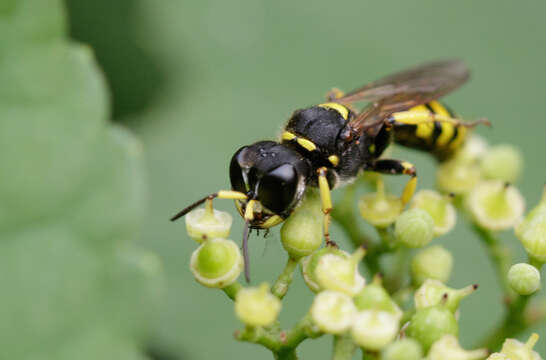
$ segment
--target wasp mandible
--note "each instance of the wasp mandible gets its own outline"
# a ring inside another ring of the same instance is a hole
[[[410,162],[379,158],[391,142],[432,153],[440,161],[448,159],[460,148],[468,133],[468,129],[485,120],[466,122],[459,119],[437,100],[462,85],[469,77],[469,72],[465,64],[459,60],[451,59],[427,63],[383,78],[345,94],[336,89],[329,92],[327,102],[294,112],[283,130],[280,141],[261,141],[240,148],[232,157],[229,169],[231,190],[222,190],[206,196],[176,214],[171,220],[176,220],[207,200],[215,198],[233,199],[245,223],[243,238],[243,252],[245,264],[245,277],[249,280],[248,239],[249,229],[268,229],[283,222],[298,205],[308,187],[318,187],[324,215],[324,238],[330,243],[329,227],[332,204],[330,193],[331,189],[354,180],[361,171],[371,171],[386,174],[401,174],[410,176],[401,196],[404,205],[411,199],[417,184],[417,171]],[[356,111],[354,107],[357,102],[369,103],[362,110]]]

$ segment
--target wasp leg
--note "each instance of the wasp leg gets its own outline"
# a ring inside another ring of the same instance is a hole
[[[331,212],[333,207],[331,199],[331,194],[329,186],[327,179],[327,167],[322,167],[317,170],[319,190],[321,199],[322,209],[324,216],[324,235],[327,245],[335,245],[330,239],[329,229],[329,225],[331,217]]]
[[[334,101],[344,96],[345,94],[343,91],[337,88],[332,88],[326,95],[326,100],[329,101]]]
[[[373,171],[385,174],[402,175],[410,175],[410,179],[407,183],[403,191],[401,198],[403,205],[407,204],[412,197],[415,191],[417,183],[417,174],[415,166],[409,162],[389,159],[384,159],[382,160],[378,160],[371,164],[372,165],[365,170]]]
[[[439,114],[429,111],[414,111],[405,111],[393,113],[387,121],[387,124],[391,125],[416,125],[430,123],[434,123],[435,121],[449,123],[457,127],[461,126],[464,127],[474,127],[479,124],[483,123],[490,125],[489,121],[485,119],[481,119],[470,122],[466,122],[460,119],[454,118],[448,115]]]

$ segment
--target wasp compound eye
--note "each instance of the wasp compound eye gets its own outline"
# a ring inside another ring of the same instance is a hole
[[[248,190],[248,186],[243,175],[243,170],[240,164],[240,158],[242,153],[246,147],[243,147],[234,154],[231,161],[230,166],[229,172],[232,189],[246,194]]]
[[[292,203],[297,192],[298,178],[295,168],[290,164],[284,164],[270,171],[263,176],[258,187],[258,198],[263,206],[277,214],[282,213],[287,210]]]

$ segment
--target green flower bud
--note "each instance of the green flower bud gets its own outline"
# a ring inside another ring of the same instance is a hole
[[[213,209],[212,206],[212,200],[207,200],[205,208],[198,208],[188,213],[185,218],[187,232],[190,237],[199,243],[200,243],[207,239],[220,238],[227,238],[229,235],[232,223],[232,218],[229,213]]]
[[[450,334],[456,336],[458,335],[458,325],[454,314],[445,306],[441,304],[435,306],[429,307],[416,311],[412,317],[406,330],[406,334],[416,340],[422,345],[426,353],[431,346],[433,343],[440,339],[445,335]]]
[[[475,360],[482,359],[489,354],[486,349],[479,349],[471,351],[464,350],[460,345],[457,338],[452,335],[445,335],[431,346],[426,360]]]
[[[243,270],[244,262],[237,244],[231,240],[217,238],[208,240],[202,243],[192,254],[190,262],[190,269],[197,281],[205,286],[215,288],[223,288],[235,282],[237,278]]]
[[[418,252],[414,257],[411,264],[412,275],[414,284],[418,286],[422,284],[427,279],[433,279],[438,280],[444,283],[448,281],[452,271],[453,259],[452,254],[440,245],[435,245],[426,248]]]
[[[341,334],[350,328],[357,311],[350,297],[345,294],[340,292],[327,290],[319,293],[314,300],[311,309],[311,317],[319,329],[325,333],[336,334]]]
[[[351,333],[354,341],[360,346],[366,349],[376,351],[380,350],[395,339],[399,330],[399,319],[389,312],[374,310],[366,310],[358,313],[354,320]]]
[[[507,356],[501,353],[494,353],[490,355],[486,360],[510,360]]]
[[[461,300],[474,292],[478,287],[478,285],[471,285],[461,289],[453,289],[448,287],[438,280],[427,279],[415,293],[414,298],[415,306],[417,310],[424,309],[428,307],[443,304],[446,308],[455,313],[459,306]]]
[[[536,212],[530,217],[519,224],[516,228],[516,235],[526,250],[530,257],[542,263],[546,262],[546,211],[542,212]]]
[[[395,239],[406,247],[415,248],[424,246],[433,240],[434,232],[434,221],[427,211],[415,208],[403,212],[396,220],[395,225]]]
[[[455,155],[457,160],[469,163],[474,162],[482,158],[488,149],[488,144],[483,138],[476,134],[472,134],[465,142],[463,146],[457,154]]]
[[[484,228],[492,230],[503,230],[513,227],[522,216],[524,211],[524,199],[518,190],[513,186],[508,186],[501,181],[490,181],[480,182],[470,193],[467,200],[467,205],[477,224]]]
[[[384,360],[421,360],[423,356],[423,352],[420,344],[416,341],[410,338],[405,338],[394,342],[385,347],[382,352],[381,359]]]
[[[364,256],[365,252],[364,248],[358,248],[353,255],[343,254],[343,255],[331,253],[322,255],[316,262],[313,273],[317,283],[321,289],[339,291],[345,293],[350,296],[354,296],[361,291],[365,284],[365,280],[359,272],[358,265]]]
[[[521,172],[523,165],[523,159],[519,150],[513,146],[505,144],[506,145],[497,145],[487,150],[481,160],[481,168],[482,174],[485,179],[493,179],[513,183],[517,180]]]
[[[543,360],[538,353],[532,350],[539,338],[538,334],[533,333],[525,344],[518,341],[514,339],[506,339],[502,347],[501,352],[506,355],[508,359],[513,360]]]
[[[364,287],[353,299],[355,306],[359,311],[366,310],[379,310],[389,312],[399,319],[401,319],[403,312],[395,302],[391,298],[386,290],[382,286],[380,282],[380,278],[376,277],[372,283]]]
[[[235,303],[235,310],[236,314],[241,321],[247,325],[252,326],[267,326],[276,321],[281,308],[281,301],[276,297],[270,293],[269,285],[263,282],[259,287],[247,288],[243,288],[237,293]]]
[[[455,226],[456,218],[456,212],[448,197],[442,195],[432,190],[421,190],[414,196],[411,207],[414,208],[419,208],[427,211],[434,221],[434,236],[439,236],[447,233]]]
[[[283,246],[292,258],[297,259],[310,254],[321,246],[323,235],[323,215],[319,195],[314,191],[308,191],[305,196],[304,200],[284,223],[281,229],[281,241]]]
[[[514,264],[509,270],[508,275],[508,280],[511,288],[517,293],[521,295],[528,295],[532,294],[537,291],[540,287],[541,280],[540,277],[540,273],[534,266],[524,263]]]
[[[403,204],[401,199],[394,195],[385,193],[384,186],[382,180],[377,181],[377,192],[363,195],[360,199],[358,205],[362,218],[371,224],[377,227],[387,227],[393,223],[403,210]]]
[[[481,177],[479,165],[474,162],[465,161],[456,158],[445,162],[438,166],[436,174],[436,184],[439,190],[445,193],[460,194],[466,194],[479,182]]]

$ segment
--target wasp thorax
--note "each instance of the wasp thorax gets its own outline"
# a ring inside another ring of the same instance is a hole
[[[246,194],[248,199],[237,203],[239,211],[243,217],[250,222],[252,228],[266,228],[276,225],[289,215],[300,200],[305,189],[305,183],[309,170],[309,164],[297,152],[281,144],[270,141],[262,141],[251,145],[243,147],[236,152],[232,158],[230,165],[230,177],[232,189]]]

